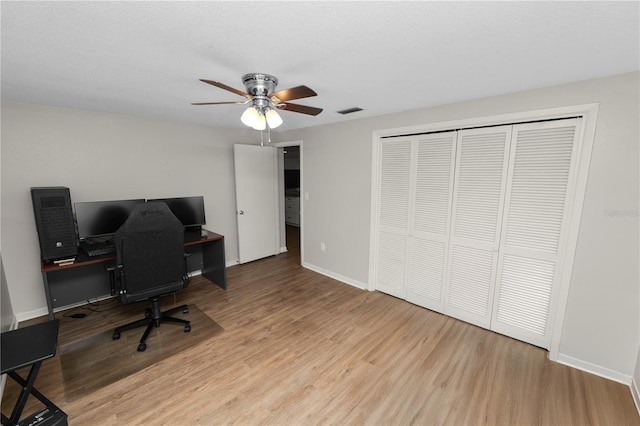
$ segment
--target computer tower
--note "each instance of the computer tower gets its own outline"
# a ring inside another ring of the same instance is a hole
[[[50,261],[75,257],[77,253],[77,240],[69,188],[63,187],[32,187],[31,192],[37,231],[40,245],[41,257],[42,261]]]

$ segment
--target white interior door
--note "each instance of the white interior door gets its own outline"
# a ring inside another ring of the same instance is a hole
[[[572,171],[575,167],[579,124],[578,118],[546,122],[523,124],[514,127],[503,228],[498,269],[496,300],[493,307],[492,330],[496,331],[535,345],[548,348],[550,342],[548,325],[551,320],[552,308],[559,285],[562,260],[565,254],[564,244],[568,217],[567,212],[567,197],[574,193]]]
[[[454,187],[451,238],[445,287],[447,294],[445,300],[445,313],[452,316],[488,329],[491,318],[502,218],[511,132],[511,125],[487,128],[463,130],[458,133],[457,158]]]
[[[237,221],[239,253],[239,262],[244,263],[270,256],[278,253],[279,217],[277,175],[277,148],[251,145],[234,145],[234,155]]]
[[[408,249],[407,281],[406,300],[416,304],[442,313],[444,307],[443,284],[448,243],[454,175],[456,131],[415,136],[416,145],[414,158],[415,168],[415,188],[412,192],[412,203]]]
[[[407,247],[407,241],[409,226],[409,214],[411,177],[412,137],[394,137],[386,139],[381,142],[379,195],[378,216],[377,251],[375,261],[376,275],[375,289],[400,298],[406,298],[405,278]]]

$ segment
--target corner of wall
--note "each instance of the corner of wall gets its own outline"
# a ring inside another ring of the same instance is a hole
[[[346,277],[323,268],[307,262],[303,262],[302,265],[305,268],[326,276],[341,282],[352,286],[362,290],[368,290],[368,284]]]

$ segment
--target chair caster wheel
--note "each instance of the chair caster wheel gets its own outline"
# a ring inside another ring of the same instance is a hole
[[[190,332],[191,330],[191,326],[189,325],[185,325],[184,330],[184,332]]]
[[[182,310],[183,314],[188,314],[189,312],[189,311],[188,307],[184,307],[186,308],[182,308],[184,309]]]
[[[137,348],[137,351],[142,352],[144,352],[145,351],[147,347],[145,343],[140,343]]]
[[[146,309],[145,312],[145,318],[147,319],[151,318],[152,314],[151,316],[151,311],[150,309]]]
[[[119,340],[121,336],[119,331],[118,333],[117,331],[113,333],[112,338],[114,340]]]

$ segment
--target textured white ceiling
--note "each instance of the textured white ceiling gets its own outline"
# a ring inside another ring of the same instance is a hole
[[[324,108],[317,117],[282,111],[284,122],[279,131],[384,114],[639,70],[639,2],[447,2],[297,1],[117,2],[1,1],[1,87],[3,100],[94,110],[222,127],[243,127],[239,120],[243,106],[191,106],[190,102],[242,101],[241,97],[198,81],[202,78],[216,80],[244,91],[241,75],[253,72],[270,73],[280,79],[278,90],[303,84],[315,90],[319,96],[293,102]],[[357,106],[364,110],[344,117],[335,111]]]

